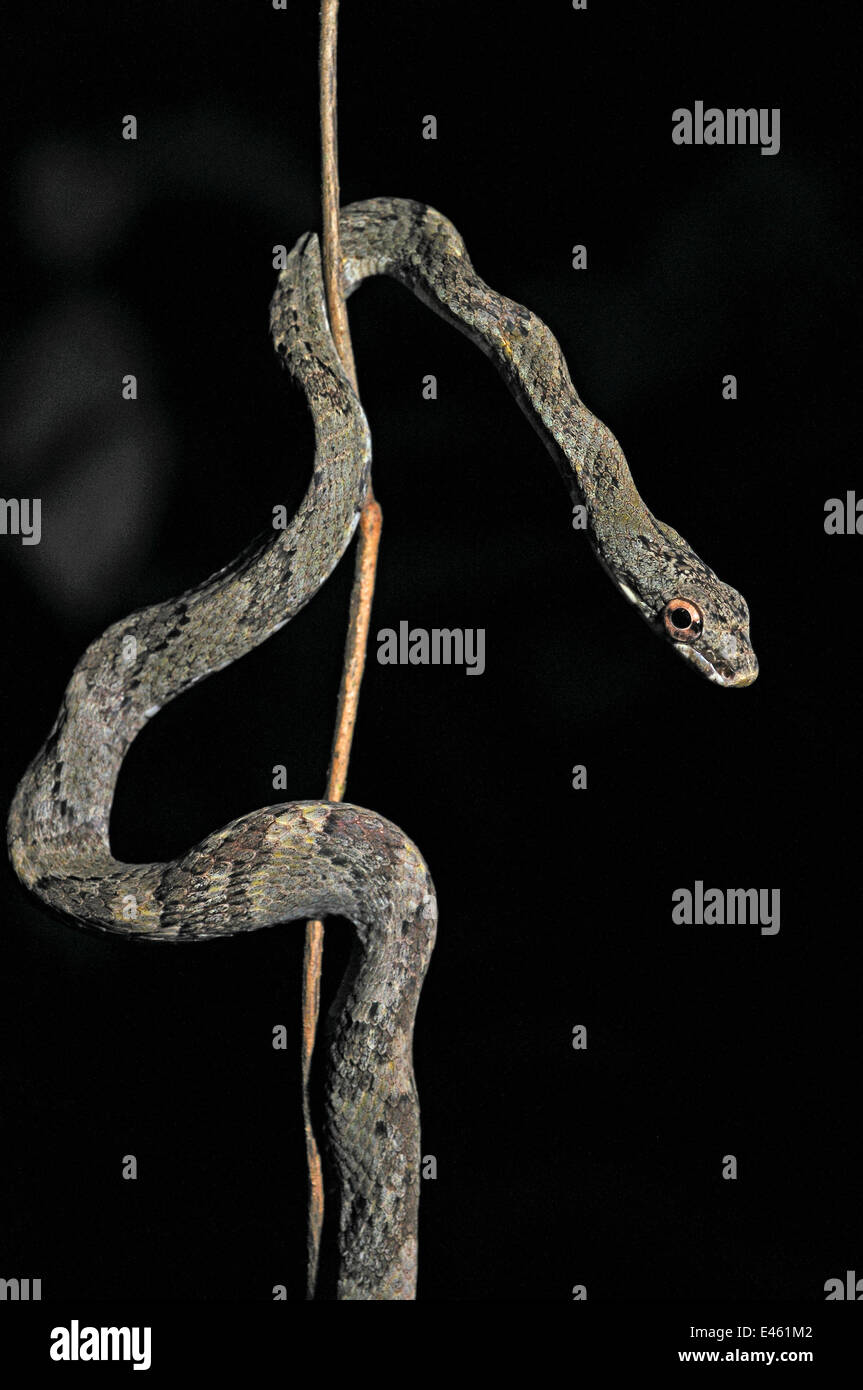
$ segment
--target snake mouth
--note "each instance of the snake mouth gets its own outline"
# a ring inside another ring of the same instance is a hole
[[[754,653],[750,653],[746,664],[735,669],[719,663],[715,664],[693,647],[680,645],[678,649],[682,655],[692,662],[698,671],[713,683],[725,688],[744,688],[752,684],[757,678],[759,671],[758,663]]]

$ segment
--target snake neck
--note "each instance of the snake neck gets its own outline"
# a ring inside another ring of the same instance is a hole
[[[672,642],[679,654],[711,681],[725,686],[745,686],[755,679],[759,667],[750,643],[748,607],[739,592],[721,581],[677,532],[657,520],[642,501],[616,436],[583,404],[572,382],[560,345],[551,330],[531,311],[489,288],[475,272],[460,235],[446,218],[426,205],[395,199],[373,199],[344,209],[341,219],[346,294],[372,274],[386,274],[398,280],[478,346],[490,358],[554,460],[574,501],[584,504],[587,535],[597,557],[618,588],[659,636]],[[662,616],[673,599],[699,610],[699,628],[677,642]]]
[[[352,205],[342,211],[343,289],[347,296],[371,276],[382,274],[396,279],[476,345],[490,359],[550,453],[574,500],[586,504],[588,532],[595,551],[608,557],[627,536],[655,531],[652,517],[636,489],[620,445],[610,430],[584,405],[572,381],[558,341],[547,325],[527,308],[491,289],[475,271],[462,239],[448,219],[426,205],[398,199],[373,199]]]

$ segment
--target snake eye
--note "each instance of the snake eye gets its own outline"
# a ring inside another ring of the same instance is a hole
[[[666,632],[674,641],[690,641],[696,639],[701,633],[703,625],[703,617],[699,608],[690,601],[682,599],[673,599],[666,606],[663,615]]]

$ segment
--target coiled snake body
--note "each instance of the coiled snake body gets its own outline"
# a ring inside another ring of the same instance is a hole
[[[9,850],[18,877],[52,908],[81,925],[149,940],[196,941],[334,913],[355,925],[354,954],[328,1022],[326,1102],[329,1152],[339,1187],[339,1299],[406,1299],[415,1296],[419,1160],[419,1111],[411,1057],[413,1024],[436,929],[436,896],[423,858],[401,831],[378,815],[347,804],[297,801],[246,814],[170,864],[126,865],[110,854],[109,821],[118,772],[134,736],[163,705],[209,674],[233,662],[282,627],[319,589],[349,545],[367,489],[371,454],[367,422],[332,345],[323,302],[318,239],[307,233],[291,251],[271,305],[271,327],[276,350],[304,392],[314,419],[316,451],[312,482],[289,528],[265,533],[227,567],[179,598],[148,607],[116,623],[88,647],[71,677],[54,727],[18,787],[9,818]],[[375,198],[341,211],[344,293],[376,274],[390,274],[472,339],[492,360],[558,463],[574,499],[585,506],[589,540],[602,564],[647,621],[718,685],[745,686],[757,675],[744,599],[716,578],[677,533],[653,517],[641,501],[616,438],[581,403],[553,334],[533,313],[490,290],[475,273],[453,224],[429,207],[405,200]]]

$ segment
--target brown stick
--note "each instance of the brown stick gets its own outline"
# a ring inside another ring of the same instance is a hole
[[[323,275],[332,335],[344,368],[358,395],[358,385],[345,304],[340,284],[341,256],[339,222],[340,200],[337,143],[336,50],[337,42],[338,0],[322,0],[319,57],[321,149],[322,157]]]
[[[319,54],[323,224],[322,257],[325,290],[332,337],[347,375],[358,395],[357,377],[344,299],[340,288],[341,262],[336,113],[336,55],[338,0],[322,0]],[[347,636],[326,795],[328,800],[339,801],[344,793],[366,651],[382,518],[370,486],[361,516]],[[322,1162],[311,1124],[309,1081],[319,1010],[321,965],[323,948],[323,922],[314,921],[307,923],[303,967],[302,1064],[303,1111],[309,1179],[309,1206],[307,1240],[307,1299],[315,1297],[324,1209]]]

